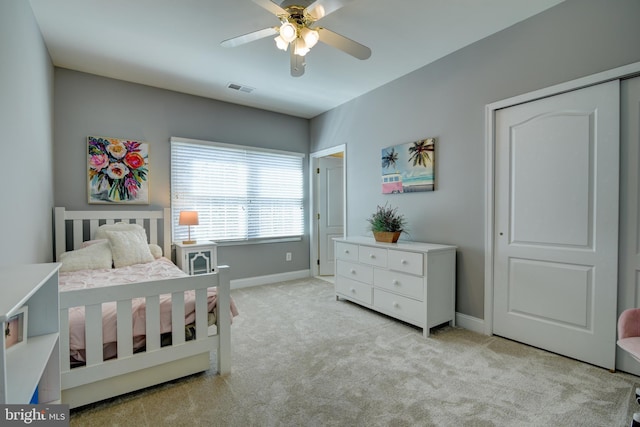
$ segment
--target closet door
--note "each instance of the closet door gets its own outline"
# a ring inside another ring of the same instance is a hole
[[[639,209],[640,197],[640,175],[638,170],[640,165],[640,77],[621,81],[621,122],[620,221],[620,257],[618,313],[628,308],[640,307],[640,213]],[[617,368],[640,376],[640,364],[634,360],[626,353],[618,349]]]
[[[618,252],[619,110],[619,81],[614,81],[506,108],[496,112],[496,138],[494,296],[493,333],[499,335],[610,369],[615,367]]]

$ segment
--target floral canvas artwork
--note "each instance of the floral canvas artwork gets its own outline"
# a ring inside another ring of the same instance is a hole
[[[89,203],[116,203],[149,204],[149,182],[148,143],[124,139],[89,136],[87,140],[88,154],[88,185]]]
[[[382,149],[381,157],[382,175],[382,194],[434,191],[435,187],[435,146],[436,138],[427,138],[418,141],[389,147]]]

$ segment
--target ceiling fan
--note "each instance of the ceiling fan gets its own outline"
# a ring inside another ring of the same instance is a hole
[[[234,47],[274,35],[276,44],[278,48],[285,51],[290,47],[291,75],[295,77],[303,76],[305,69],[304,57],[315,44],[319,41],[338,49],[361,60],[368,59],[371,55],[371,50],[367,47],[346,37],[325,28],[313,26],[317,21],[342,7],[353,0],[317,0],[305,7],[297,4],[282,6],[275,3],[270,0],[251,0],[255,3],[277,16],[280,21],[280,26],[266,28],[243,35],[222,41],[221,46],[226,47]],[[296,0],[291,3],[301,3],[305,0]]]

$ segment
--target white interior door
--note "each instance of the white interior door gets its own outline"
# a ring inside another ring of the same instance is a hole
[[[614,81],[503,109],[496,112],[495,243],[493,333],[610,369],[615,368],[616,312],[618,252],[619,110],[619,81]]]
[[[639,210],[640,194],[640,77],[621,81],[621,126],[620,215],[620,240],[619,244],[620,256],[618,307],[618,314],[627,308],[640,307],[640,214]],[[632,358],[625,352],[618,349],[616,368],[640,376],[640,364]]]
[[[328,157],[318,158],[318,233],[319,275],[334,275],[335,260],[333,237],[343,237],[344,223],[343,171],[343,159],[339,157]]]

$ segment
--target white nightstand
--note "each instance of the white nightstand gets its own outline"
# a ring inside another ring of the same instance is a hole
[[[176,247],[176,260],[177,266],[183,270],[186,274],[193,275],[202,274],[212,272],[217,268],[217,243],[208,240],[193,244],[173,243]]]

